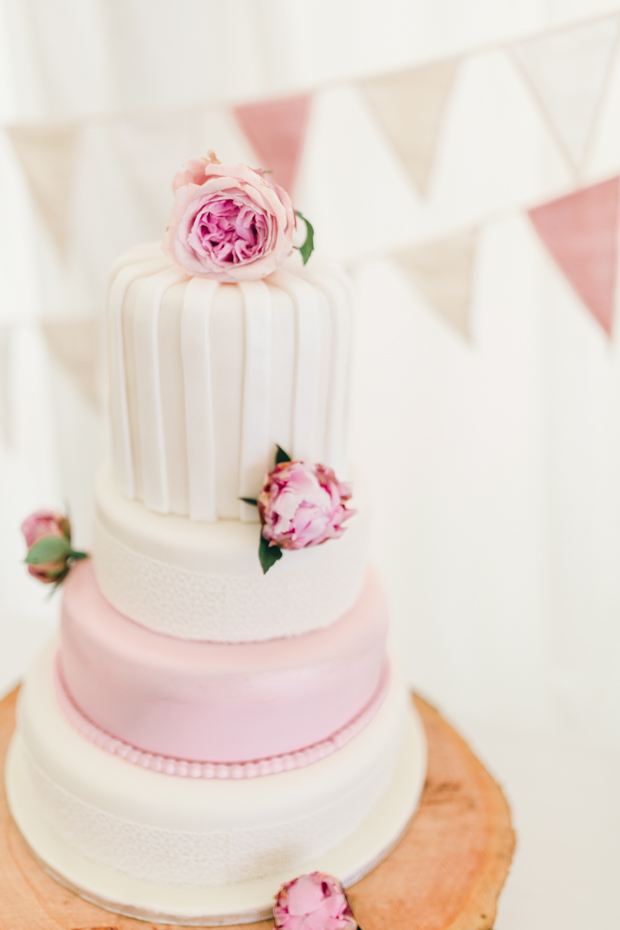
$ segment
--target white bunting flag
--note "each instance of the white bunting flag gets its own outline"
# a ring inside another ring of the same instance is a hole
[[[616,16],[546,34],[534,39],[511,46],[509,50],[513,60],[525,78],[560,148],[573,171],[579,172],[585,161],[606,87],[611,65],[619,36],[620,18]]]
[[[420,194],[427,194],[445,110],[459,64],[459,60],[448,60],[362,81],[360,87],[371,109],[411,176]]]
[[[470,325],[474,260],[476,248],[477,230],[471,229],[444,239],[420,245],[405,251],[396,252],[394,256],[397,262],[409,275],[422,295],[447,322],[468,339],[471,334]]]
[[[77,147],[78,131],[75,125],[61,126],[12,126],[8,130],[18,158],[25,173],[33,199],[43,218],[55,244],[61,253],[65,252],[68,243],[72,185]]]
[[[51,355],[71,377],[84,399],[96,410],[100,407],[100,400],[98,384],[98,377],[100,361],[102,326],[98,318],[84,320],[56,321],[47,321],[42,324],[48,348]]]

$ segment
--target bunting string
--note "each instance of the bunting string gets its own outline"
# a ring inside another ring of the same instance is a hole
[[[68,124],[10,125],[7,129],[36,206],[61,259],[65,257],[72,237],[72,200],[76,160],[82,132],[91,125],[114,126],[113,145],[133,181],[139,206],[158,218],[164,207],[147,192],[157,186],[144,177],[145,147],[152,149],[146,123],[158,131],[170,121],[170,153],[176,150],[174,140],[193,117],[202,118],[210,110],[227,111],[261,166],[272,171],[274,180],[293,192],[303,170],[305,149],[316,94],[335,87],[352,86],[357,90],[371,121],[401,163],[419,199],[425,200],[433,193],[433,170],[441,147],[452,98],[465,59],[501,49],[520,76],[571,174],[575,187],[543,204],[501,208],[475,218],[475,228],[448,231],[445,236],[403,245],[389,253],[415,285],[416,289],[447,323],[468,340],[471,336],[472,285],[478,229],[519,209],[527,215],[546,252],[607,336],[613,332],[617,271],[618,177],[585,186],[583,178],[620,41],[620,13],[591,18],[507,43],[487,43],[456,57],[371,77],[326,82],[307,92],[266,100],[194,105],[187,107],[97,115]],[[57,329],[46,323],[45,334],[50,353],[69,371],[85,397],[96,405],[94,333],[86,326],[63,329],[60,322]],[[355,263],[370,259],[377,251],[358,250]]]

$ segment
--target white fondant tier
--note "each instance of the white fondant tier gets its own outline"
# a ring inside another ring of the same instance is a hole
[[[54,836],[81,856],[115,872],[143,881],[197,888],[251,881],[286,869],[290,877],[302,865],[340,843],[360,826],[390,783],[401,751],[410,713],[408,698],[401,681],[394,678],[384,703],[370,723],[341,750],[307,768],[250,780],[220,781],[176,777],[142,769],[106,753],[85,739],[64,718],[55,700],[52,670],[56,642],[52,642],[42,653],[28,675],[19,700],[18,735],[10,757],[19,756],[28,774],[29,788],[40,817]],[[418,748],[417,769],[425,764]]]
[[[129,251],[113,266],[108,301],[109,366],[113,463],[116,485],[127,498],[141,500],[151,511],[189,516],[193,520],[239,519],[256,523],[256,509],[239,501],[240,497],[257,497],[265,472],[272,468],[276,442],[293,457],[332,466],[342,481],[347,477],[346,443],[353,304],[351,289],[342,271],[314,257],[306,269],[295,254],[284,269],[260,281],[232,285],[189,276],[154,244]]]
[[[153,630],[179,638],[223,642],[251,642],[301,634],[330,625],[352,607],[361,592],[365,573],[368,531],[368,512],[359,493],[351,503],[359,512],[347,522],[343,537],[306,549],[284,552],[281,560],[264,576],[258,558],[260,525],[227,519],[213,524],[193,522],[184,517],[157,514],[117,493],[110,468],[102,469],[95,482],[94,566],[99,584],[106,599],[124,615]]]

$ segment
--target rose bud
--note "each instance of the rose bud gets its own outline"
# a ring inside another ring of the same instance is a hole
[[[274,910],[275,928],[286,930],[355,930],[358,926],[343,888],[335,877],[319,872],[311,872],[283,885],[275,898]]]
[[[26,559],[29,573],[38,580],[46,584],[59,583],[66,577],[73,560],[87,557],[86,553],[74,551],[71,546],[71,526],[67,516],[52,511],[40,510],[31,515],[20,526],[29,550]]]

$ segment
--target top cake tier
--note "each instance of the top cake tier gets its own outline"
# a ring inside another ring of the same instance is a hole
[[[283,269],[257,281],[230,284],[192,276],[166,256],[158,243],[127,252],[113,267],[108,298],[108,316],[112,453],[115,479],[119,492],[158,513],[183,515],[195,521],[211,522],[222,519],[258,520],[257,508],[239,501],[241,497],[257,497],[265,474],[272,469],[276,443],[294,458],[329,465],[344,480],[348,471],[346,442],[354,300],[345,274],[314,256],[306,268],[295,253]]]

